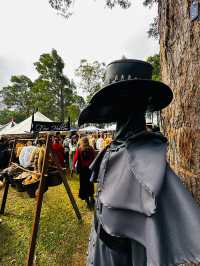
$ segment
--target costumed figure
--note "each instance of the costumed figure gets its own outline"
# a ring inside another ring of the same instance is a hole
[[[93,207],[94,203],[94,184],[90,182],[91,175],[91,171],[89,168],[90,164],[91,164],[95,157],[95,151],[92,146],[89,145],[89,141],[87,137],[86,137],[81,138],[81,139],[79,147],[76,150],[73,160],[73,171],[75,171],[75,167],[77,164],[77,171],[79,175],[80,185],[79,192],[79,196],[81,199],[86,201],[87,205],[89,208]]]
[[[60,142],[60,139],[57,137],[55,137],[51,147],[52,147],[52,149],[56,154],[58,158],[59,162],[62,168],[63,166],[64,168],[64,150],[63,146]]]
[[[87,266],[173,266],[189,262],[200,263],[200,208],[192,196],[186,189],[179,178],[172,170],[166,160],[167,140],[161,133],[147,132],[145,122],[145,114],[146,110],[155,111],[163,109],[171,102],[173,95],[169,87],[161,82],[151,80],[152,72],[152,66],[144,61],[126,59],[113,62],[108,65],[105,80],[105,86],[93,96],[88,107],[83,110],[79,118],[79,125],[86,123],[106,123],[117,122],[116,136],[112,143],[100,152],[90,167],[93,172],[92,180],[97,182],[96,206],[95,210],[94,221],[91,232],[88,251]]]

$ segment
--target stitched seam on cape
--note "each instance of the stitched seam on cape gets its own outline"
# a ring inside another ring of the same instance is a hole
[[[151,190],[151,189],[138,178],[136,176],[132,168],[129,167],[129,170],[135,178],[147,192],[149,192],[152,197],[153,200],[155,204],[154,204],[157,209],[156,197],[155,195]],[[149,213],[147,214],[150,218],[151,215],[155,214],[156,211],[154,210],[153,212],[144,208],[144,204],[142,207],[145,213]]]
[[[155,195],[153,191],[143,182],[142,183],[141,177],[138,177],[138,175],[136,175],[133,169],[134,168],[130,166],[131,164],[130,156],[127,150],[126,151],[128,156],[129,166],[129,171],[133,174],[136,179],[149,193],[155,198]]]

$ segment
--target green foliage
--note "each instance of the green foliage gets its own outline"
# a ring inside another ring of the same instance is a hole
[[[70,118],[71,126],[74,126],[75,128],[76,124],[76,123],[78,119],[78,117],[80,113],[80,109],[79,105],[74,103],[75,104],[72,104],[67,107],[67,111]]]
[[[32,89],[32,100],[34,104],[34,110],[38,110],[42,113],[48,117],[53,120],[55,119],[54,100],[54,98],[51,91],[49,89],[50,85],[48,80],[38,79],[34,81]]]
[[[97,92],[102,86],[105,74],[105,68],[106,70],[105,63],[100,63],[97,61],[90,63],[87,60],[83,59],[82,59],[78,68],[75,73],[77,76],[81,78],[80,87],[86,92],[87,96],[87,101],[89,101],[96,91]]]
[[[124,9],[126,9],[130,7],[131,5],[131,1],[127,0],[106,0],[106,6],[112,9],[114,7],[118,5],[119,6]]]
[[[64,63],[61,57],[57,53],[57,51],[53,49],[51,54],[46,53],[41,55],[38,62],[35,62],[34,64],[39,74],[39,79],[35,82],[37,82],[35,90],[41,95],[45,95],[46,100],[49,102],[45,104],[44,108],[48,110],[48,106],[50,106],[50,110],[55,114],[56,114],[55,119],[57,120],[64,121],[66,116],[65,110],[65,106],[68,106],[71,102],[72,96],[75,89],[75,84],[66,77],[63,72],[64,67]],[[41,106],[41,98],[36,100],[38,105]]]
[[[158,3],[158,0],[144,0],[143,4],[145,5],[143,6],[147,6],[151,7],[154,3]]]
[[[78,105],[80,109],[81,110],[86,107],[86,103],[83,97],[79,95],[75,94],[73,94],[73,101],[72,102]]]
[[[45,53],[41,55],[38,61],[33,64],[40,76],[33,82],[27,76],[11,76],[11,85],[4,87],[1,92],[2,102],[6,107],[6,109],[10,116],[5,116],[4,122],[7,118],[6,124],[9,121],[11,117],[20,117],[17,113],[21,113],[21,118],[31,115],[34,110],[38,110],[50,118],[55,121],[63,121],[68,119],[68,107],[73,103],[77,104],[81,110],[85,105],[85,101],[81,96],[77,95],[76,86],[73,80],[70,81],[63,73],[64,63],[62,59],[58,54],[56,50],[52,50],[52,53]]]
[[[72,14],[69,10],[72,5],[74,1],[72,0],[49,0],[49,3],[53,9],[55,9],[58,13],[59,14],[66,18],[69,18]]]
[[[19,76],[12,76],[11,79],[11,85],[4,87],[1,91],[1,96],[3,99],[3,103],[9,108],[13,108],[27,115],[31,113],[33,108],[33,104],[31,98],[31,91],[33,84],[31,80],[27,77],[23,75]]]
[[[69,11],[72,6],[77,0],[49,0],[49,3],[53,9],[55,9],[58,13],[59,14],[66,18],[69,18],[73,13]],[[124,9],[128,9],[134,1],[135,0],[104,0],[106,7],[110,8],[111,9],[117,6],[118,6]],[[158,17],[156,17],[150,25],[150,27],[147,33],[148,33],[148,36],[153,38],[158,39],[159,38],[158,23]],[[144,7],[145,6],[151,7],[154,5],[152,4],[158,3],[158,0],[143,0]]]
[[[73,14],[70,10],[70,9],[75,2],[75,0],[49,0],[49,3],[53,9],[55,9],[58,13],[59,14],[66,18],[68,18]],[[121,8],[126,9],[130,7],[131,3],[131,1],[127,0],[105,0],[105,3],[107,7],[112,9],[112,8],[116,6],[120,6]]]
[[[156,55],[148,57],[147,60],[147,62],[151,63],[153,67],[152,79],[154,80],[158,80],[158,81],[161,79],[160,74],[160,57],[157,53]]]
[[[151,22],[150,27],[147,33],[148,33],[148,36],[153,38],[155,39],[159,39],[159,29],[158,18],[159,20],[158,16],[154,18],[152,24]]]
[[[4,110],[0,110],[0,124],[2,125],[6,124],[13,119],[14,119],[14,121],[18,123],[19,122],[20,122],[26,118],[26,114],[20,111],[15,111],[7,109],[2,109]]]

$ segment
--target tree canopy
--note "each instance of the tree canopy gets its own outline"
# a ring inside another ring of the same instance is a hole
[[[5,106],[4,110],[0,111],[0,124],[5,124],[14,117],[18,120],[23,119],[28,116],[31,115],[34,110],[38,110],[50,118],[55,121],[63,121],[67,120],[70,113],[73,108],[68,108],[72,104],[77,104],[79,107],[79,113],[86,103],[81,95],[77,95],[76,86],[73,80],[64,75],[63,71],[65,63],[54,48],[50,53],[45,53],[41,55],[38,61],[34,63],[35,68],[38,73],[38,78],[32,82],[30,78],[23,75],[19,76],[11,76],[11,84],[5,87],[1,91],[2,102]],[[75,117],[74,112],[73,113],[73,117]],[[76,114],[79,114],[77,110]]]
[[[89,62],[85,59],[82,59],[80,63],[80,66],[76,69],[75,74],[81,79],[79,84],[83,91],[86,93],[87,97],[87,101],[89,101],[94,94],[96,92],[102,87],[105,74],[105,67],[106,69],[105,63],[100,63],[97,61]]]
[[[64,122],[65,116],[65,106],[68,106],[71,102],[74,87],[74,83],[70,82],[70,80],[64,75],[63,70],[65,65],[64,62],[55,49],[54,48],[50,54],[46,53],[41,55],[38,61],[34,63],[34,64],[39,75],[35,89],[39,93],[37,94],[44,93],[48,100],[51,105],[52,103],[51,107],[57,115],[57,119]]]
[[[1,91],[1,96],[3,99],[3,103],[9,108],[13,108],[27,115],[29,115],[32,108],[33,108],[33,104],[31,100],[31,90],[33,85],[32,81],[26,76],[22,75],[20,76],[12,76],[11,79],[11,84],[5,87]]]
[[[77,0],[49,0],[49,3],[53,9],[55,9],[58,13],[59,14],[66,18],[68,18],[74,13],[70,11],[70,9]],[[111,9],[117,6],[118,6],[124,9],[128,9],[134,2],[134,0],[104,0],[105,6]],[[153,21],[150,25],[148,32],[149,37],[154,37],[152,38],[158,39],[159,35],[158,26],[158,16],[156,16],[153,20]],[[158,3],[158,0],[140,0],[142,1],[144,6],[152,7],[153,4]]]
[[[11,110],[4,108],[6,109],[1,110],[0,113],[0,124],[2,125],[6,124],[12,120],[13,120],[17,123],[20,122],[26,118],[28,117],[23,113],[19,111],[15,111]]]

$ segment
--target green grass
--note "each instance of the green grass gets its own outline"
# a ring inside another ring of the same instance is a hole
[[[77,219],[69,200],[63,185],[52,187],[45,193],[41,215],[40,224],[37,241],[35,266],[44,266],[48,265],[55,266],[84,266],[91,220],[92,216],[92,212],[87,209],[84,201],[78,200],[78,189],[79,185],[77,177],[76,179],[70,180],[70,186],[77,202],[83,219],[83,223],[80,223]],[[21,266],[25,265],[27,257],[35,207],[36,200],[30,198],[24,193],[20,193],[11,188],[9,191],[6,207],[5,215],[0,217],[3,221],[0,225],[0,266],[8,266],[10,265]],[[2,196],[2,191],[0,191],[0,196]]]

